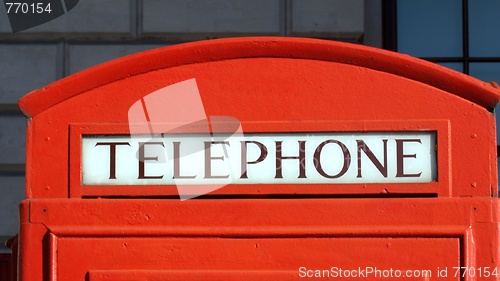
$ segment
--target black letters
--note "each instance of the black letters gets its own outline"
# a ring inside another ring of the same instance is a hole
[[[147,160],[151,160],[158,161],[158,156],[150,157],[145,157],[145,146],[148,145],[160,145],[164,147],[164,146],[163,142],[139,142],[139,165],[138,169],[139,171],[139,175],[138,179],[159,179],[163,178],[163,175],[159,176],[146,176],[145,173],[145,163],[143,163]]]
[[[283,178],[282,173],[282,160],[285,159],[298,159],[299,161],[299,174],[298,178],[306,178],[305,161],[305,141],[298,141],[299,145],[299,156],[282,156],[282,141],[275,141],[276,145],[276,173],[275,178]]]
[[[385,140],[382,140],[384,145],[384,164],[382,165],[379,160],[378,160],[370,149],[363,140],[357,140],[357,148],[358,168],[358,172],[357,177],[360,178],[362,177],[361,171],[362,171],[361,151],[363,151],[365,154],[371,161],[383,176],[387,178],[387,168],[388,170],[387,161],[387,139],[383,139]]]
[[[247,173],[247,164],[256,164],[261,162],[267,157],[268,153],[267,147],[263,144],[259,142],[255,141],[241,141],[241,170],[242,174],[240,178],[248,178]],[[248,144],[251,143],[255,144],[259,147],[260,151],[260,155],[255,161],[247,162],[247,144]]]
[[[103,145],[109,145],[110,149],[110,162],[109,166],[110,174],[109,179],[116,179],[116,146],[119,145],[126,145],[130,146],[130,142],[109,142],[111,143],[103,142],[99,142],[94,146]]]
[[[331,140],[333,139],[322,142],[320,145],[319,144],[315,151],[313,161],[314,161],[314,165],[319,174],[326,178],[333,179],[338,178],[345,174],[347,172],[350,165],[351,159],[350,153],[347,147],[341,142],[337,140]],[[338,145],[339,145],[343,152],[343,166],[341,170],[338,174],[334,175],[328,175],[323,169],[321,165],[321,153],[324,146],[329,143],[334,143]]]
[[[396,143],[397,171],[396,177],[420,177],[421,173],[422,172],[415,174],[405,174],[404,169],[404,158],[416,158],[416,154],[404,154],[404,150],[403,152],[405,142],[416,142],[421,143],[421,139],[395,139]]]
[[[213,176],[211,173],[211,160],[213,159],[224,160],[224,156],[214,157],[211,156],[211,145],[214,144],[230,145],[228,141],[213,141],[211,142],[204,142],[205,146],[205,151],[204,149],[205,155],[205,177],[203,178],[229,178],[229,175],[221,176]]]
[[[173,142],[174,158],[174,172],[173,179],[191,179],[197,177],[195,176],[181,176],[180,173],[180,144],[182,143],[178,142]]]

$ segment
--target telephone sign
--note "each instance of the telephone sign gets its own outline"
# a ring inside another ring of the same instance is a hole
[[[19,281],[60,280],[102,281],[109,280],[289,280],[309,278],[343,278],[439,280],[497,280],[500,264],[497,159],[494,109],[500,98],[500,91],[492,85],[432,63],[391,52],[354,44],[301,38],[251,37],[203,41],[166,47],[121,58],[72,75],[25,96],[18,103],[28,118],[27,137],[26,200],[20,204]]]
[[[247,184],[272,184],[287,183],[302,184],[325,183],[382,183],[429,182],[436,180],[435,132],[413,132],[385,133],[315,133],[285,134],[246,134],[242,137],[231,137],[227,134],[214,137],[199,135],[165,135],[154,138],[149,137],[105,136],[84,136],[82,140],[82,180],[84,185],[160,185],[183,184],[219,184],[224,183]]]

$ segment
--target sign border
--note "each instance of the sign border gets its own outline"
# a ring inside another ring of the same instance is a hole
[[[451,150],[450,125],[448,120],[418,120],[362,121],[326,121],[242,122],[243,133],[306,133],[337,132],[342,133],[353,132],[357,133],[370,132],[400,132],[433,131],[436,135],[437,181],[428,183],[373,183],[323,184],[312,184],[314,188],[304,184],[258,184],[252,185],[230,184],[212,192],[207,196],[231,196],[252,197],[279,196],[310,197],[315,195],[341,197],[451,197]],[[70,156],[68,165],[69,173],[69,192],[70,198],[123,197],[149,197],[178,198],[176,185],[112,185],[99,185],[87,186],[82,184],[82,162],[81,147],[83,135],[129,135],[129,124],[123,123],[105,123],[103,124],[70,124],[69,129],[69,144]],[[183,126],[183,131],[177,133],[200,133],[199,127],[190,127]],[[71,167],[78,167],[78,169],[71,169]]]

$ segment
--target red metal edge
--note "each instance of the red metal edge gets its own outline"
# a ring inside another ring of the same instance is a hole
[[[259,196],[273,194],[277,195],[291,193],[296,195],[327,194],[343,195],[410,194],[434,194],[440,197],[452,197],[452,187],[450,152],[449,124],[448,120],[392,120],[388,122],[382,121],[353,121],[348,123],[339,121],[289,122],[262,123],[258,122],[242,122],[245,133],[307,132],[326,132],[330,131],[343,132],[360,132],[431,131],[436,132],[438,181],[428,183],[376,183],[336,184],[336,188],[332,188],[331,184],[314,184],[315,188],[311,190],[300,185],[286,184],[277,184],[267,185],[259,184],[246,186],[244,190],[237,184],[231,184],[210,193],[210,195],[254,195]],[[129,135],[129,129],[128,124],[122,123],[80,124],[70,124],[70,166],[78,169],[70,169],[69,176],[69,198],[121,196],[141,197],[156,196],[178,196],[177,189],[174,185],[144,185],[139,188],[123,185],[98,185],[86,186],[82,184],[81,171],[81,144],[83,135]],[[400,189],[403,184],[407,190]],[[197,133],[190,129],[189,133]]]
[[[104,63],[62,79],[38,90],[32,92],[20,99],[19,106],[26,116],[34,116],[55,105],[74,96],[94,88],[125,78],[147,72],[170,67],[206,62],[245,58],[289,58],[328,61],[358,66],[392,74],[427,84],[471,101],[492,111],[500,99],[500,90],[495,88],[490,84],[441,66],[406,55],[366,46],[332,41],[304,38],[274,37],[247,37],[210,40],[182,44],[160,48],[131,55]]]

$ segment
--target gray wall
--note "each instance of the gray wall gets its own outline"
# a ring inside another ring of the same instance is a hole
[[[79,4],[65,15],[43,25],[15,34],[11,32],[4,7],[0,4],[0,243],[17,232],[18,225],[17,205],[24,197],[25,129],[25,119],[16,106],[17,100],[27,93],[78,71],[115,58],[145,50],[178,43],[213,38],[261,35],[313,37],[381,46],[380,24],[381,20],[380,0],[323,0],[215,0],[211,1],[197,0],[81,0]]]

